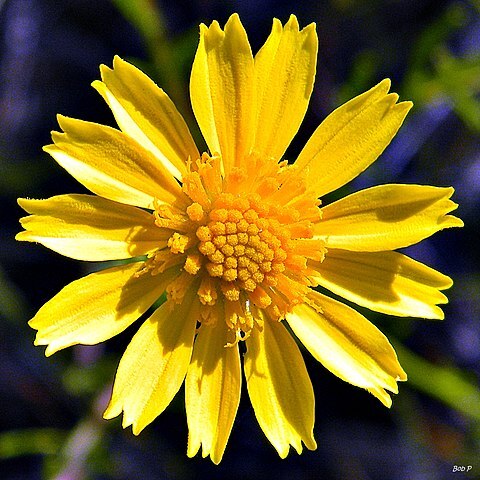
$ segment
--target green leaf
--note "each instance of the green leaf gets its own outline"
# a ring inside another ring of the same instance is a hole
[[[57,454],[60,450],[67,436],[67,432],[57,429],[48,428],[34,429],[14,430],[0,433],[0,459],[4,460],[6,459],[18,457],[26,455],[40,454],[42,455]]]
[[[165,35],[165,23],[161,12],[156,3],[150,0],[112,0],[114,4],[123,15],[139,32],[144,39],[149,43]]]
[[[480,421],[480,390],[468,376],[458,368],[450,365],[436,365],[426,360],[399,343],[394,344],[396,350],[401,364],[408,375],[408,383],[420,391],[441,402],[467,417],[476,421]]]

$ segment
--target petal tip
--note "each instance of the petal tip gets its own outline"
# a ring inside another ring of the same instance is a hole
[[[50,144],[42,147],[42,150],[47,153],[50,154],[51,150],[56,146],[54,144]],[[52,131],[52,137],[54,133],[59,133],[57,132]]]
[[[52,342],[53,343],[48,344],[46,349],[45,352],[45,356],[48,357],[52,356],[55,353],[62,348],[61,347],[61,346],[56,345]],[[44,345],[47,343],[40,343],[39,341],[38,345]],[[36,341],[34,344],[37,345]]]
[[[274,445],[275,450],[276,449],[279,456],[282,460],[286,458],[288,455],[290,449],[290,445],[288,443],[287,445],[277,446]]]
[[[394,105],[395,110],[402,113],[406,116],[407,114],[413,106],[414,105],[412,101],[403,101]]]
[[[385,78],[374,87],[374,89],[382,90],[386,94],[388,93],[391,87],[391,79],[389,78]]]
[[[28,232],[26,231],[21,231],[16,234],[14,238],[17,241],[29,241],[28,234]],[[23,227],[23,225],[22,220],[21,218],[20,222]]]
[[[61,127],[60,123],[63,122],[67,122],[69,117],[66,116],[62,114],[58,113],[56,116],[57,121]]]
[[[104,81],[97,80],[93,80],[90,85],[96,90],[100,93],[105,89],[105,84],[102,82]]]
[[[219,455],[215,454],[216,453],[211,453],[210,456],[212,462],[216,465],[217,465],[221,462],[223,455],[223,453]]]
[[[33,200],[26,198],[20,197],[18,198],[17,199],[17,204],[23,209],[29,213],[28,206],[32,201]]]
[[[289,18],[289,19],[285,25],[285,29],[291,29],[297,32],[299,31],[299,23],[297,17],[293,14],[291,14]]]
[[[142,432],[145,427],[145,425],[140,425],[136,422],[133,422],[132,425],[132,433],[136,436],[137,436]]]
[[[232,24],[240,24],[241,26],[241,21],[238,13],[236,12],[232,14],[231,14],[227,21],[225,25],[225,28],[227,28],[227,25]]]
[[[129,62],[127,62],[120,57],[119,55],[115,55],[113,59],[113,65],[115,69],[117,67],[125,64]]]
[[[283,26],[281,22],[278,18],[273,18],[272,27],[272,32],[275,31],[276,33],[280,33],[283,29]]]
[[[448,224],[449,227],[460,227],[458,228],[464,227],[464,223],[463,220],[457,217],[449,215],[448,218],[449,221]],[[454,208],[457,208],[458,206],[456,203]]]
[[[114,403],[113,405],[111,401],[102,415],[105,420],[108,420],[112,419],[116,417],[121,413],[121,408],[120,411]]]
[[[99,68],[102,81],[105,81],[106,77],[113,72],[112,68],[104,64],[101,64]],[[115,58],[113,64],[115,65]]]
[[[247,34],[238,14],[234,12],[230,17],[225,25],[224,34],[233,41],[235,42],[234,45],[238,48],[244,49],[248,46],[249,49],[250,47],[248,40]]]
[[[302,29],[302,32],[304,32],[307,34],[312,34],[316,36],[316,22],[312,22]]]

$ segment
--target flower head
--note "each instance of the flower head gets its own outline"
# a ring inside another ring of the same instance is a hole
[[[316,71],[317,39],[313,23],[301,31],[293,15],[285,25],[274,19],[272,33],[254,57],[238,15],[233,15],[222,30],[217,22],[200,26],[200,41],[193,65],[190,86],[193,110],[209,150],[199,153],[184,120],[167,95],[134,66],[115,56],[112,69],[101,66],[101,80],[92,83],[111,108],[120,129],[58,116],[62,132],[52,132],[53,144],[44,148],[63,167],[95,195],[60,195],[44,200],[19,199],[20,205],[31,215],[21,220],[25,229],[16,239],[36,242],[71,258],[92,261],[135,259],[89,275],[68,285],[41,308],[29,324],[37,331],[36,345],[47,345],[46,355],[75,344],[98,344],[123,331],[148,310],[165,291],[167,300],[139,327],[120,362],[105,419],[123,414],[123,427],[131,425],[136,435],[166,408],[185,380],[187,421],[189,429],[188,456],[193,456],[200,450],[218,464],[224,452],[239,403],[242,378],[239,346],[246,351],[242,361],[250,398],[260,426],[283,459],[291,447],[314,449],[314,393],[300,351],[285,322],[316,359],[341,379],[368,390],[388,407],[392,403],[387,391],[397,393],[397,381],[407,379],[387,338],[359,312],[313,289],[319,286],[371,310],[395,315],[444,318],[438,305],[448,301],[440,291],[452,285],[448,277],[394,250],[416,243],[444,228],[463,225],[461,220],[447,214],[457,206],[449,200],[454,189],[414,185],[383,185],[363,190],[322,207],[319,198],[352,180],[381,154],[401,125],[412,104],[389,92],[390,82],[386,80],[332,112],[316,130],[293,165],[282,159],[306,112]]]

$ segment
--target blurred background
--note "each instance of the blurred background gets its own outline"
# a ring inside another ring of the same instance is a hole
[[[480,7],[478,0],[329,0],[313,2],[233,0],[0,0],[0,318],[0,479],[98,480],[163,479],[239,479],[430,480],[480,478],[480,264],[479,233],[480,177]],[[216,467],[207,459],[185,457],[187,436],[183,391],[157,420],[138,437],[121,428],[121,420],[105,421],[101,418],[119,359],[138,324],[105,344],[91,347],[77,346],[45,359],[42,347],[33,347],[34,332],[26,324],[36,310],[66,284],[99,266],[70,260],[37,245],[16,243],[13,236],[19,231],[18,218],[24,215],[15,200],[20,196],[46,198],[54,194],[83,192],[83,188],[40,149],[50,141],[50,130],[57,128],[56,113],[114,126],[110,111],[89,84],[99,77],[99,63],[110,65],[115,54],[134,62],[170,94],[199,140],[188,98],[188,76],[198,40],[198,23],[219,20],[222,26],[232,12],[239,12],[255,53],[269,34],[273,16],[285,21],[294,12],[303,26],[316,21],[320,43],[316,83],[306,120],[286,155],[293,160],[316,126],[332,109],[388,76],[400,97],[416,103],[401,131],[379,160],[357,179],[324,201],[376,184],[397,182],[453,186],[465,228],[445,231],[407,250],[409,255],[451,276],[456,283],[447,293],[451,303],[445,306],[445,322],[398,318],[362,311],[390,338],[409,377],[389,411],[368,393],[343,383],[303,352],[316,394],[316,437],[319,450],[298,456],[294,451],[282,462],[259,428],[245,390],[223,462]]]

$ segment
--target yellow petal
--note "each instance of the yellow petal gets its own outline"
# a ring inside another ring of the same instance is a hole
[[[327,117],[315,131],[301,152],[295,164],[301,171],[307,168],[307,176],[310,181],[310,185],[318,197],[330,192],[342,186],[357,176],[376,160],[390,142],[401,125],[412,104],[411,102],[403,102],[396,104],[399,96],[393,93],[387,94],[390,87],[390,80],[386,79],[381,82],[370,90],[356,97],[338,108]]]
[[[298,130],[306,112],[313,87],[317,60],[318,42],[314,23],[300,31],[296,17],[292,14],[284,28],[278,19],[274,19],[272,31],[265,44],[255,57],[256,84],[257,90],[257,110],[254,149],[262,158],[273,158],[276,162],[282,157],[291,141]]]
[[[329,249],[323,262],[310,262],[310,266],[317,271],[312,277],[320,285],[343,297],[360,305],[385,314],[440,319],[444,319],[444,314],[437,304],[443,304],[448,302],[447,298],[439,291],[450,287],[452,283],[450,278],[425,265],[397,252],[351,252],[344,250]]]
[[[215,20],[208,29],[203,23],[200,27],[200,41],[193,64],[190,85],[190,92],[193,110],[203,135],[211,152],[221,154],[226,174],[234,164],[241,164],[242,160],[249,152],[253,141],[255,117],[255,74],[253,57],[246,33],[237,14],[230,16],[223,32]]]
[[[97,261],[124,259],[147,254],[166,245],[169,235],[167,231],[156,226],[153,215],[141,209],[115,202],[96,196],[71,194],[55,196],[45,200],[18,199],[19,205],[29,213],[33,214],[20,220],[25,230],[16,235],[16,239],[22,241],[38,242],[63,255],[80,260]]]
[[[449,199],[454,192],[453,188],[445,188],[429,186],[392,184],[377,186],[359,191],[322,208],[323,217],[314,227],[315,238],[325,241],[326,247],[345,249],[355,251],[377,251],[392,250],[408,246],[418,242],[445,228],[464,225],[461,219],[446,214],[457,208],[456,204]]]
[[[343,380],[360,387],[367,389],[388,407],[391,407],[391,400],[385,389],[397,394],[398,388],[396,382],[400,380],[406,380],[406,375],[398,362],[395,352],[385,336],[363,316],[349,307],[343,304],[316,292],[312,291],[309,299],[313,306],[303,304],[295,307],[292,313],[287,314],[286,318],[294,333],[317,360],[333,373]]]
[[[45,151],[52,155],[55,160],[73,176],[90,190],[99,195],[118,202],[153,209],[155,198],[162,202],[171,204],[182,197],[181,189],[177,181],[153,155],[123,133],[110,127],[65,117],[58,115],[58,122],[65,133],[52,132],[52,138],[55,144],[44,147]]]
[[[112,69],[102,65],[101,74],[103,82],[95,81],[92,85],[102,96],[110,107],[121,130],[127,134],[158,158],[167,170],[179,180],[187,173],[186,163],[189,158],[193,161],[199,158],[199,154],[185,121],[165,92],[161,89],[147,76],[134,66],[115,55]]]
[[[122,425],[125,428],[131,424],[134,435],[138,434],[166,408],[180,388],[185,376],[191,356],[195,331],[196,317],[192,311],[192,298],[172,308],[168,301],[159,307],[149,319],[145,321],[133,338],[121,359],[116,375],[111,399],[103,418],[111,419],[124,412]]]
[[[313,389],[302,357],[297,345],[283,324],[265,319],[263,331],[254,328],[250,336],[246,341],[247,349],[244,360],[244,365],[248,391],[258,422],[267,437],[282,459],[288,455],[290,444],[294,447],[297,452],[302,453],[302,440],[308,449],[313,450],[317,447],[313,436],[314,414],[314,398]]]
[[[185,398],[189,435],[187,455],[193,457],[202,445],[202,457],[209,455],[216,465],[221,461],[233,424],[237,411],[240,399],[241,387],[241,371],[238,345],[231,347],[225,347],[227,335],[225,322],[221,322],[213,327],[201,326],[195,342],[192,360],[188,369],[185,387]]]
[[[45,354],[49,356],[61,349],[77,344],[93,345],[104,341],[123,331],[143,314],[161,295],[175,273],[172,269],[161,276],[143,275],[136,278],[136,274],[143,264],[136,262],[99,271],[71,283],[65,287],[39,310],[29,323],[32,328],[38,330],[34,345],[48,345]]]

